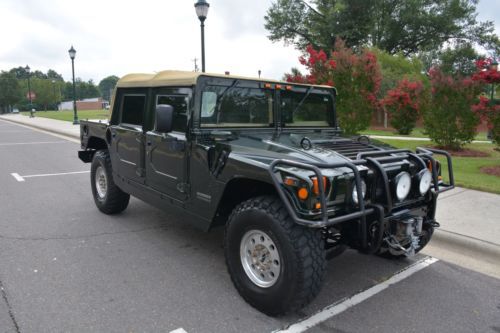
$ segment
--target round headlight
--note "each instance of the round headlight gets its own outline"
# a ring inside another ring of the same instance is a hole
[[[397,198],[399,201],[403,201],[408,195],[410,191],[411,187],[411,177],[409,173],[407,172],[402,172],[397,175],[395,179],[396,185],[396,194]]]
[[[423,169],[419,174],[419,191],[421,195],[424,195],[430,189],[432,180],[432,176],[431,172],[427,169]]]
[[[353,185],[352,194],[352,199],[355,204],[359,204],[356,184],[354,181]],[[366,194],[367,187],[365,181],[362,180],[361,182],[362,198],[364,198]]]

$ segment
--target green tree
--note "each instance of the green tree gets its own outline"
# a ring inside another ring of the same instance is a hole
[[[90,98],[94,98],[100,96],[99,90],[92,80],[86,82],[79,78],[75,78],[76,99],[79,100]],[[72,82],[65,82],[62,88],[62,94],[64,100],[73,100],[73,86]]]
[[[111,75],[101,80],[98,85],[101,95],[104,99],[110,101],[112,92],[116,85],[119,79],[120,78],[114,75]]]
[[[473,74],[476,70],[476,66],[475,61],[481,57],[478,53],[470,43],[465,43],[454,48],[448,47],[442,51],[439,55],[439,62],[440,68],[445,74],[463,76],[469,76]]]
[[[47,78],[50,79],[58,81],[63,81],[63,79],[62,75],[51,69],[50,68],[47,72]]]
[[[440,49],[445,42],[467,42],[498,50],[500,43],[498,37],[494,33],[494,26],[492,22],[478,22],[476,10],[477,0],[309,0],[275,0],[265,15],[265,27],[270,33],[269,38],[273,41],[283,41],[305,51],[307,45],[312,45],[316,49],[331,50],[337,38],[344,39],[348,47],[375,46],[391,54],[401,53],[405,56],[428,50]]]
[[[1,113],[6,112],[9,106],[14,105],[22,99],[22,92],[21,87],[17,78],[13,73],[1,71],[0,76],[0,109]]]

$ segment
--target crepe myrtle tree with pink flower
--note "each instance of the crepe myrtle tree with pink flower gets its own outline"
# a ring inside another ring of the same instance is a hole
[[[370,122],[373,112],[379,105],[376,95],[380,88],[381,78],[381,71],[375,54],[364,48],[358,53],[347,47],[341,39],[337,39],[333,51],[329,54],[322,50],[316,50],[310,44],[306,49],[305,55],[299,58],[299,62],[306,67],[308,73],[304,75],[297,71],[291,74],[285,74],[285,79],[289,82],[330,85],[336,87],[338,92],[337,101],[337,115],[340,126],[346,134],[354,134],[369,127]]]

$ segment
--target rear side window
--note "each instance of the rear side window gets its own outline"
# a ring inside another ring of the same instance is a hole
[[[146,95],[124,95],[123,97],[121,119],[121,123],[143,126],[143,118],[145,106],[146,99]]]

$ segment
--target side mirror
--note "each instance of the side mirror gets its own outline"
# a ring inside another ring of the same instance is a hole
[[[156,122],[155,129],[157,132],[168,133],[172,131],[173,119],[174,109],[171,105],[161,104],[156,106]]]

